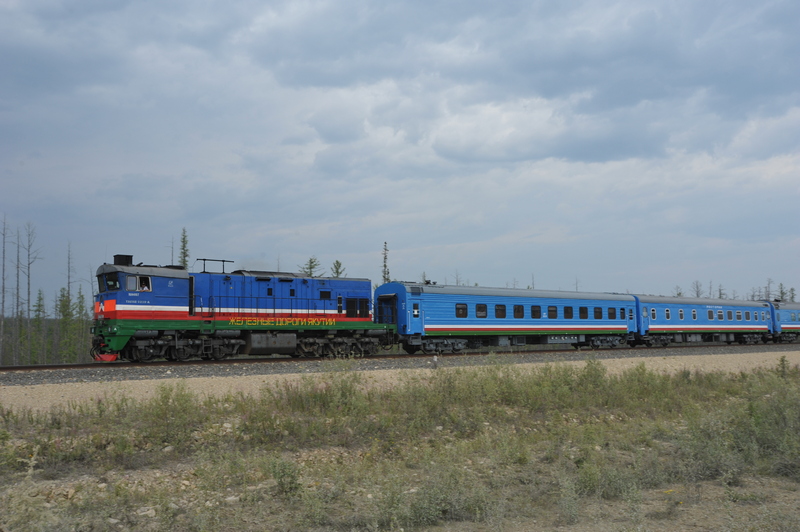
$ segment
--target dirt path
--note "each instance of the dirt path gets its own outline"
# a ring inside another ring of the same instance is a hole
[[[190,390],[202,395],[217,396],[229,393],[257,394],[262,387],[287,380],[307,378],[309,374],[283,375],[166,379],[139,381],[70,383],[26,386],[0,386],[0,407],[18,409],[47,410],[54,406],[77,403],[96,397],[123,395],[134,398],[148,398],[162,384],[173,384],[180,381],[186,384]],[[696,356],[679,356],[609,359],[600,361],[610,373],[619,373],[643,363],[649,369],[659,372],[676,372],[684,369],[736,373],[761,367],[776,368],[781,357],[785,356],[790,366],[800,365],[800,350],[792,352],[727,354]],[[379,385],[397,382],[396,372],[426,372],[432,370],[378,370],[364,373],[366,382]],[[584,362],[562,362],[558,364],[584,365]],[[539,364],[526,364],[519,367],[534,367]]]

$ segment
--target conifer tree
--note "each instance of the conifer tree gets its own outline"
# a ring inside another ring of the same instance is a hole
[[[335,278],[345,277],[345,269],[342,264],[339,260],[335,260],[332,266],[331,271],[331,276]]]
[[[317,277],[321,274],[317,271],[319,271],[321,266],[319,261],[314,255],[308,259],[306,263],[302,265],[298,265],[299,272],[310,277]]]
[[[186,228],[184,227],[182,230],[180,243],[179,260],[179,265],[186,269],[188,268],[189,254],[188,241],[188,237]]]
[[[391,281],[389,269],[388,264],[388,254],[389,250],[388,247],[387,242],[384,242],[383,253],[383,264],[382,275],[383,283],[388,283]]]

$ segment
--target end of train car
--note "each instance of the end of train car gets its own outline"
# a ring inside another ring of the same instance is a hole
[[[115,255],[114,264],[103,264],[97,271],[98,293],[95,297],[92,356],[97,360],[118,359],[143,362],[158,358],[181,361],[193,357],[217,359],[238,355],[344,356],[376,353],[392,337],[390,327],[373,323],[372,315],[371,281],[365,279],[309,277],[294,273],[239,270],[229,273],[221,272],[190,273],[182,267],[134,265],[131,255]]]
[[[665,346],[674,343],[735,343],[744,344],[774,341],[776,337],[772,302],[763,301],[731,300],[637,295],[637,327],[638,331],[636,345]]]

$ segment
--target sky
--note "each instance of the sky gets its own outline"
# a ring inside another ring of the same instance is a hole
[[[50,298],[70,279],[89,283],[98,266],[123,253],[149,265],[177,262],[181,231],[187,229],[192,271],[201,271],[197,258],[233,259],[235,269],[295,271],[313,255],[326,270],[339,259],[347,276],[381,280],[384,241],[392,279],[471,285],[673,295],[679,286],[687,294],[693,281],[742,299],[769,280],[800,289],[800,49],[800,4],[795,0],[514,1],[388,0],[379,1],[0,0],[0,214],[7,230],[7,285],[15,285],[16,236],[35,230],[32,284]]]

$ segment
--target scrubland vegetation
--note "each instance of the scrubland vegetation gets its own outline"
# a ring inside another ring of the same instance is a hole
[[[435,370],[423,375],[401,377],[391,386],[370,385],[368,374],[353,371],[348,361],[330,361],[330,373],[263,389],[258,396],[203,397],[182,386],[163,386],[153,399],[138,401],[121,396],[95,398],[45,413],[0,410],[0,530],[412,530],[429,529],[518,530],[589,526],[596,517],[587,508],[621,507],[610,520],[616,530],[643,530],[677,521],[692,506],[703,505],[702,486],[717,486],[724,494],[726,507],[750,506],[749,518],[719,521],[729,530],[800,530],[800,510],[756,511],[771,499],[751,479],[777,479],[791,497],[800,478],[800,371],[784,361],[771,370],[737,374],[686,372],[669,375],[650,372],[642,365],[620,375],[610,375],[599,361],[590,360],[583,367],[547,366],[528,371],[498,362],[482,368]]]

